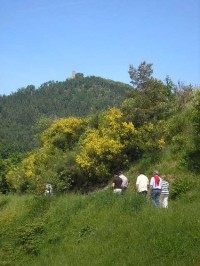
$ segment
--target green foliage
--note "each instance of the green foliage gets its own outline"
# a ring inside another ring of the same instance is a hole
[[[20,225],[15,233],[14,237],[16,240],[16,246],[21,249],[21,251],[27,254],[34,255],[40,254],[39,253],[39,248],[41,241],[42,236],[43,238],[44,228],[44,224],[40,222],[35,223],[27,224],[21,226]]]
[[[7,173],[6,179],[12,189],[21,192],[30,192],[43,193],[46,182],[52,184],[55,192],[66,192],[70,187],[72,183],[75,186],[78,182],[80,176],[80,180],[82,176],[75,161],[76,154],[75,146],[85,129],[86,124],[86,120],[71,117],[66,119],[61,119],[52,124],[50,128],[44,132],[41,138],[43,145],[43,147],[30,155],[22,161],[21,165],[14,168]]]
[[[55,118],[42,116],[43,117],[38,118],[35,123],[32,127],[33,135],[34,133],[35,146],[39,146],[38,141],[40,144],[40,138],[41,132],[43,132],[48,129],[55,120]]]
[[[128,72],[130,76],[132,85],[137,88],[138,88],[142,87],[144,83],[148,81],[153,73],[152,64],[148,64],[144,61],[142,62],[141,62],[137,69],[131,65],[129,67],[129,72]]]
[[[9,187],[6,178],[6,174],[15,166],[19,163],[20,163],[22,159],[22,155],[18,154],[12,154],[8,157],[10,158],[2,159],[0,157],[0,193],[6,194],[9,190]]]
[[[127,100],[123,102],[122,109],[112,107],[107,110],[106,106],[118,105],[129,89],[125,85],[93,77],[85,78],[80,72],[75,78],[62,83],[49,82],[42,85],[39,90],[35,90],[34,86],[30,86],[7,98],[0,97],[0,122],[3,121],[3,130],[0,135],[5,137],[9,130],[11,119],[4,119],[9,117],[16,118],[13,129],[30,118],[29,114],[15,116],[6,104],[18,99],[22,107],[25,102],[32,113],[30,128],[38,137],[41,131],[45,130],[41,136],[41,147],[24,156],[14,151],[23,150],[21,146],[13,145],[13,139],[9,142],[2,138],[0,144],[0,186],[1,192],[13,191],[40,194],[40,196],[20,195],[0,195],[0,265],[80,265],[119,265],[198,265],[200,258],[199,251],[200,247],[199,182],[199,167],[200,95],[199,90],[194,91],[189,87],[176,88],[168,78],[166,86],[160,81],[149,77],[147,72],[145,83],[139,75],[137,90],[132,90]],[[139,168],[143,168],[150,178],[153,169],[158,169],[159,173],[166,176],[170,184],[170,198],[168,210],[153,208],[148,197],[141,197],[135,193],[135,183]],[[100,191],[100,186],[104,187],[110,183],[113,173],[126,168],[130,186],[123,195],[116,195],[110,188]],[[77,113],[82,112],[78,117],[83,117],[88,112],[87,105],[92,98],[94,104],[91,115],[86,118],[77,118],[71,115],[65,118],[65,111],[59,112],[64,105],[66,110],[74,105]],[[42,197],[45,183],[52,183],[55,194],[53,197]],[[54,98],[51,113],[45,106],[50,91]],[[99,191],[82,195],[70,193],[70,189],[81,192],[88,192],[94,185]],[[38,94],[45,104],[33,109]],[[118,89],[123,91],[123,96],[115,96]],[[17,104],[16,111],[19,115],[20,108]],[[107,104],[112,96],[112,104]],[[106,89],[108,84],[112,93]],[[136,71],[145,71],[142,67]],[[106,100],[100,104],[100,98]],[[103,104],[106,109],[101,109]],[[147,69],[151,70],[151,64]]]
[[[0,104],[25,101],[32,112],[31,133],[40,138],[40,143],[35,140],[34,145],[40,145],[37,149],[33,150],[20,162],[20,160],[13,162],[11,158],[12,146],[8,143],[8,149],[4,148],[6,143],[3,137],[0,146],[1,157],[0,162],[1,171],[0,188],[5,194],[8,190],[20,192],[43,193],[45,184],[52,183],[55,193],[66,192],[71,189],[87,191],[92,187],[104,184],[110,181],[114,173],[122,169],[127,169],[132,163],[136,163],[141,158],[148,158],[148,165],[160,162],[162,151],[168,148],[171,152],[171,156],[178,167],[190,167],[192,171],[199,169],[198,159],[199,155],[199,128],[198,93],[194,93],[191,87],[182,86],[176,87],[168,77],[166,81],[166,85],[162,82],[151,77],[152,71],[152,64],[143,63],[134,71],[138,84],[137,89],[132,89],[127,85],[94,77],[85,77],[80,72],[76,77],[65,82],[57,82],[51,81],[44,84],[37,90],[32,86],[20,90],[8,98],[1,97]],[[78,118],[74,116],[58,119],[61,114],[63,118],[66,114],[58,111],[64,106],[58,101],[62,98],[65,103],[66,110],[70,105],[70,101],[80,99],[79,103],[75,104],[76,108],[80,108],[82,111]],[[90,105],[92,114],[86,118],[81,105],[92,99],[93,103],[100,97],[105,100],[103,104],[106,109]],[[49,92],[53,96],[54,106],[53,104],[54,113],[47,111],[42,101],[40,109],[36,109],[36,114],[32,108],[38,102],[38,94],[44,102],[49,96]],[[130,92],[126,100],[122,104],[122,109],[111,107],[119,105],[126,92]],[[16,123],[23,122],[27,126],[26,121],[20,114]],[[112,104],[106,104],[106,99],[110,99],[112,94]],[[123,97],[119,99],[117,95],[122,93]],[[6,117],[4,111],[0,118]],[[178,106],[181,100],[181,109]],[[69,99],[66,105],[65,99]],[[179,114],[176,110],[182,110]],[[111,106],[107,110],[106,106]]]
[[[4,198],[1,197],[0,200],[0,210],[2,210],[4,206],[8,203],[8,199]]]
[[[70,169],[72,169],[74,164],[71,162],[74,160],[75,156],[73,152],[67,156],[61,151],[57,149],[42,148],[39,151],[29,155],[28,157],[24,159],[20,165],[10,170],[6,176],[6,179],[11,188],[19,192],[25,192],[44,193],[45,184],[48,183],[52,184],[55,192],[66,192],[70,187],[71,181],[76,173],[77,172],[70,173]]]
[[[200,155],[200,90],[197,90],[195,95],[194,106],[192,110],[192,121],[194,129],[194,134],[192,138],[193,142],[193,144],[191,148],[185,156],[188,164],[188,168],[189,168],[197,173],[200,171],[200,159],[199,161]]]
[[[129,120],[133,122],[136,127],[141,126],[145,123],[149,123],[150,122],[155,123],[160,120],[168,118],[171,114],[172,100],[172,95],[170,89],[160,81],[152,78],[143,84],[143,86],[132,96],[134,97],[125,100],[122,105],[122,110],[124,114]]]
[[[0,138],[5,150],[9,147],[15,147],[15,151],[20,152],[29,151],[35,147],[39,147],[39,143],[36,138],[51,122],[59,118],[67,117],[71,116],[84,117],[90,114],[91,110],[96,111],[104,110],[111,106],[119,106],[121,102],[126,97],[126,92],[132,89],[129,85],[122,83],[104,79],[99,77],[84,77],[80,74],[77,74],[75,79],[68,79],[63,82],[58,82],[50,81],[43,84],[37,89],[32,85],[22,88],[8,96],[0,96],[0,121],[1,127]],[[0,154],[1,152],[1,144],[0,146]]]
[[[187,192],[188,192],[193,188],[195,183],[193,179],[191,178],[193,177],[188,178],[190,177],[179,177],[174,180],[170,194],[172,199],[177,199],[175,198],[179,197]]]
[[[159,151],[163,149],[165,146],[165,141],[167,134],[167,125],[165,121],[164,120],[160,120],[159,122],[155,124],[149,123],[145,124],[141,127],[138,130],[138,146],[142,152],[142,154],[151,155],[149,156],[154,156],[155,160],[159,155]]]
[[[177,113],[176,113],[172,116],[170,118],[167,122],[168,126],[168,133],[166,141],[168,146],[170,147],[171,153],[171,158],[173,158],[175,162],[180,166],[178,167],[183,167],[187,168],[194,173],[196,165],[198,165],[198,156],[196,157],[197,163],[192,166],[191,161],[192,163],[190,156],[191,152],[195,150],[194,137],[195,132],[192,120],[192,104],[185,106],[185,109],[181,111],[183,112]]]
[[[158,155],[160,150],[165,146],[165,137],[166,125],[163,120],[155,125],[150,123],[145,125],[137,130],[131,122],[124,122],[124,115],[118,108],[110,108],[107,112],[103,112],[96,117],[92,116],[87,119],[76,118],[72,117],[58,120],[49,127],[41,136],[41,140],[43,147],[32,153],[23,160],[21,164],[12,169],[7,173],[6,178],[11,190],[22,192],[26,192],[43,193],[45,184],[50,182],[53,186],[55,192],[66,192],[70,187],[74,188],[85,189],[98,184],[108,182],[114,174],[120,170],[126,168],[133,161],[138,159],[146,152]],[[158,157],[154,155],[154,160]]]
[[[173,90],[174,98],[174,102],[173,107],[174,111],[179,112],[190,106],[194,96],[193,92],[195,91],[195,88],[192,87],[192,85],[186,85],[180,82],[178,82],[178,84],[174,86]]]
[[[200,89],[196,91],[195,96],[194,102],[193,117],[194,126],[197,134],[198,134],[198,137],[197,142],[199,143],[198,139],[199,140],[200,124]]]

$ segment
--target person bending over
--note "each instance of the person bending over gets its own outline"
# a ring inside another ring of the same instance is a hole
[[[121,193],[122,191],[122,179],[118,176],[120,175],[114,175],[114,177],[112,185],[114,193]]]

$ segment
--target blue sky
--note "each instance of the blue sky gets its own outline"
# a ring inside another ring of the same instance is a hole
[[[154,77],[163,80],[168,74],[175,83],[179,81],[189,84],[200,85],[200,0],[67,0],[0,0],[0,94],[7,95],[29,85],[34,85],[38,87],[43,83],[51,80],[62,81],[71,76],[73,70],[88,76],[92,75],[123,82],[130,83],[130,78],[128,72],[130,63],[136,67],[144,60],[148,63],[153,63]]]

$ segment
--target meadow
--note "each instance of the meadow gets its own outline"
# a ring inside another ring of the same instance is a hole
[[[157,209],[152,206],[149,200],[137,195],[131,186],[123,195],[115,195],[110,188],[86,195],[76,194],[70,194],[49,197],[29,195],[20,196],[16,195],[0,196],[0,265],[31,265],[46,265],[50,266],[59,265],[93,265],[171,265],[200,265],[200,215],[199,211],[200,203],[197,190],[188,196],[184,195],[175,200],[170,200],[168,209]]]

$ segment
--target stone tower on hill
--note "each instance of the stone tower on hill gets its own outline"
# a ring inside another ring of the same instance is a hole
[[[76,75],[76,71],[72,71],[72,77],[70,78],[74,79]]]
[[[70,79],[74,79],[76,76],[76,71],[72,71],[72,73],[71,77],[67,77],[66,81],[67,80]]]

